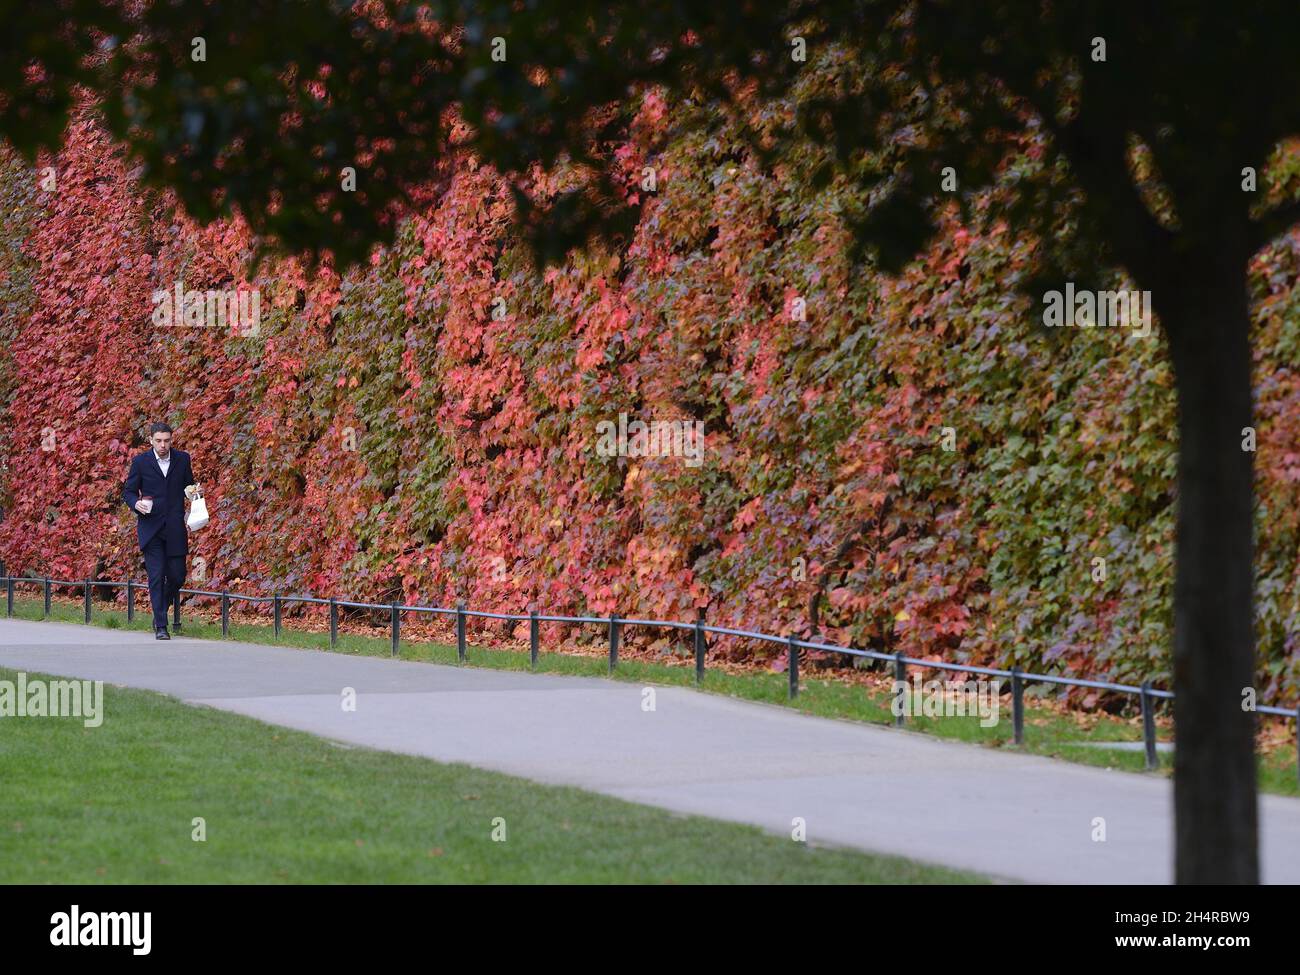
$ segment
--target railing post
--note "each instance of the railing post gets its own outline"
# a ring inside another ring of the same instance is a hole
[[[182,625],[181,616],[181,593],[179,588],[174,598],[173,607],[173,629],[180,630]]]
[[[1144,680],[1141,685],[1141,707],[1145,748],[1146,768],[1150,770],[1157,768],[1157,759],[1156,736],[1154,714],[1154,700],[1150,693],[1150,680]]]
[[[798,650],[794,634],[788,635],[787,656],[788,686],[788,697],[792,700],[797,697],[799,690],[798,659]]]
[[[12,577],[6,577],[6,599],[7,615],[11,618],[13,615],[14,591],[14,581]]]
[[[466,663],[466,628],[465,603],[462,599],[457,605],[456,614],[456,631],[458,663]]]
[[[91,580],[87,577],[83,582],[84,623],[90,624],[92,618],[91,595]]]
[[[620,624],[616,614],[611,614],[609,625],[609,673],[614,673],[617,665],[620,634]]]
[[[896,690],[895,695],[908,694],[906,665],[902,652],[897,652],[894,656],[894,678]],[[896,709],[894,724],[897,728],[904,725],[906,708],[901,706]],[[900,682],[902,689],[897,689]]]
[[[338,607],[335,597],[330,597],[329,602],[329,622],[330,644],[330,649],[336,649],[338,640]]]
[[[694,635],[695,665],[695,682],[697,686],[702,683],[705,673],[705,658],[707,647],[703,616],[698,616],[695,624]]]
[[[1012,691],[1014,744],[1023,745],[1024,704],[1023,699],[1023,681],[1021,675],[1021,668],[1017,665],[1012,667]]]
[[[223,590],[221,598],[221,616],[222,638],[229,638],[229,615],[230,597],[228,591]]]
[[[49,618],[51,611],[51,579],[47,574],[43,581],[43,618]]]
[[[395,659],[399,654],[400,632],[400,617],[399,600],[394,600],[392,604],[391,613],[391,629],[392,655]]]
[[[530,610],[529,632],[530,652],[530,667],[535,670],[538,664],[539,644],[539,622],[537,618],[537,614],[535,608]]]
[[[273,595],[273,628],[274,638],[280,638],[282,618],[281,596],[277,593]]]
[[[128,623],[133,622],[135,608],[134,583],[132,579],[128,578],[127,583],[127,619]],[[49,580],[47,577],[46,584],[47,614],[49,606]]]

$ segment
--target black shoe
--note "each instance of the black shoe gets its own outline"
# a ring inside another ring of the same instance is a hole
[[[154,637],[158,640],[168,640],[171,638],[166,628],[157,629]]]

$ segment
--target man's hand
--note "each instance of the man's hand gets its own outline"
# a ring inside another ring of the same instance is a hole
[[[199,488],[197,484],[192,484],[187,486],[184,490],[185,495],[188,500],[193,500],[199,492]]]
[[[146,508],[142,508],[141,505],[145,504],[144,499],[139,499],[135,504],[135,510],[141,514],[147,514],[150,512]]]

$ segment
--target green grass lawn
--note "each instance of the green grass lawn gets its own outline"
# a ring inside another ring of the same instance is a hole
[[[215,709],[188,706],[163,694],[105,685],[103,725],[87,729],[80,718],[0,717],[0,883],[608,883],[980,883],[984,878],[895,858],[809,845],[742,825],[680,815],[571,788],[547,786],[475,768],[339,744]],[[491,838],[497,817],[505,821],[505,841]],[[204,819],[205,842],[193,839],[197,817]],[[15,671],[0,669],[0,679],[15,680]]]
[[[985,729],[976,717],[908,717],[907,728],[989,747],[1018,750],[1091,765],[1137,772],[1145,770],[1143,752],[1091,747],[1088,742],[1140,742],[1141,722],[1101,714],[1089,728],[1055,709],[1036,704],[1033,695],[1049,691],[1048,685],[1026,685],[1025,743],[1014,746],[1009,698],[1003,697],[998,722]],[[892,725],[889,692],[840,679],[824,679],[801,674],[800,695],[793,702],[788,699],[786,675],[759,671],[732,675],[716,669],[708,672],[701,690],[797,709],[815,715]],[[543,645],[537,672],[589,676],[606,676],[638,683],[685,686],[694,685],[693,662],[690,666],[623,658],[612,676],[606,658],[546,652]],[[270,625],[231,622],[230,632],[232,640],[285,646],[329,650],[328,634],[294,630],[287,617],[278,639]],[[1295,743],[1260,756],[1259,777],[1261,790],[1284,795],[1300,795],[1296,769]],[[529,670],[528,652],[467,646],[467,665],[494,669]],[[391,643],[386,631],[372,636],[340,630],[337,652],[390,657]],[[456,647],[441,643],[402,639],[400,659],[456,664]],[[108,609],[96,601],[91,619],[95,625],[151,631],[148,609],[137,609],[136,620],[128,625],[125,610]],[[183,610],[183,636],[221,640],[220,622],[207,622]],[[83,623],[82,601],[55,598],[50,619]],[[43,601],[15,594],[15,617],[41,619]],[[1160,753],[1158,774],[1172,774],[1172,753]],[[1170,741],[1168,728],[1160,728],[1158,740]]]

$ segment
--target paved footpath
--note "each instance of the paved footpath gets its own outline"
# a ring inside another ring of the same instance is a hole
[[[71,624],[0,620],[0,666],[149,689],[349,743],[475,765],[549,783],[573,785],[644,804],[752,824],[788,836],[795,816],[805,819],[809,840],[896,854],[1015,880],[1056,883],[1169,883],[1172,879],[1172,786],[1165,778],[1088,767],[931,738],[917,733],[811,716],[680,688],[657,687],[655,711],[642,710],[642,686],[619,681],[482,670],[267,646],[176,637],[161,643],[144,634]],[[1300,799],[1262,796],[1262,859],[1265,882],[1300,884]],[[339,704],[344,687],[356,689],[357,710],[346,713]],[[1106,842],[1092,841],[1095,817],[1105,818]],[[106,720],[112,720],[111,688],[105,687]]]

